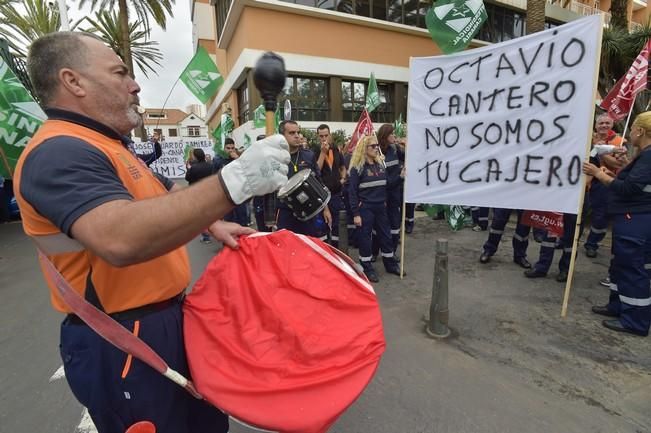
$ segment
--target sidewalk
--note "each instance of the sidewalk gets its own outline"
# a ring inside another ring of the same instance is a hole
[[[579,251],[567,318],[561,319],[560,314],[564,285],[554,280],[559,253],[547,279],[530,280],[523,276],[523,270],[512,262],[511,238],[513,227],[508,227],[497,254],[489,264],[481,265],[477,260],[488,233],[467,229],[451,233],[444,221],[417,218],[416,228],[406,241],[406,270],[409,274],[402,283],[395,277],[384,274],[378,265],[381,281],[376,287],[383,314],[388,349],[375,379],[357,403],[338,422],[332,432],[485,433],[571,433],[618,432],[651,433],[651,339],[618,334],[601,327],[599,317],[589,312],[591,305],[606,303],[608,290],[597,282],[606,275],[610,254],[605,247],[596,259],[589,259]],[[450,325],[453,331],[452,337],[442,341],[431,340],[425,336],[421,319],[429,307],[436,238],[447,238],[449,242]],[[529,260],[535,263],[540,245],[530,241]]]

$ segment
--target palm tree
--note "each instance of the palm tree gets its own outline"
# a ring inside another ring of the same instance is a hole
[[[137,21],[129,24],[129,34],[126,45],[130,47],[132,57],[138,67],[143,74],[148,78],[148,71],[157,73],[152,64],[160,66],[163,58],[162,54],[157,47],[158,42],[148,40],[148,34],[142,27],[141,22]],[[94,33],[106,41],[109,46],[123,59],[125,58],[123,48],[125,44],[122,38],[122,34],[118,20],[118,13],[107,10],[105,11],[96,13],[94,18],[86,17],[85,20],[90,23],[91,27],[83,29],[83,31]]]
[[[165,29],[167,20],[166,13],[173,18],[172,7],[176,0],[130,0],[128,3],[127,0],[80,0],[80,7],[90,2],[93,9],[98,9],[102,11],[113,10],[118,6],[118,19],[121,36],[120,39],[122,46],[121,52],[125,63],[133,76],[133,61],[129,39],[130,30],[129,19],[129,6],[130,4],[137,17],[137,21],[142,22],[146,33],[148,36],[151,30],[150,21],[152,17],[156,24]]]
[[[612,0],[610,10],[611,15],[610,24],[610,28],[615,29],[621,29],[626,30],[628,29],[627,6],[628,0]]]
[[[19,57],[25,57],[27,52],[27,48],[30,43],[37,38],[49,33],[58,31],[60,27],[60,16],[57,8],[50,7],[47,1],[43,0],[22,0],[22,8],[17,6],[15,1],[0,1],[0,36],[5,38],[14,54]],[[73,27],[78,24],[76,22]]]
[[[527,0],[526,21],[526,28],[527,34],[532,34],[544,30],[545,24],[545,10],[546,0]]]

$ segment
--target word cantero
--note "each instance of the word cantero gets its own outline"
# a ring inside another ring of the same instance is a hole
[[[461,164],[435,159],[428,162],[417,171],[425,176],[425,186],[430,186],[434,181],[445,185],[453,174],[463,183],[496,183],[501,182],[512,183],[516,182],[554,187],[561,187],[567,184],[576,185],[580,179],[582,162],[580,156],[536,155],[526,155],[511,157],[507,156],[500,158],[477,159]]]

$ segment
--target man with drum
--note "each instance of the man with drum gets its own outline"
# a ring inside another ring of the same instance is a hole
[[[300,136],[300,128],[297,122],[291,120],[287,120],[279,123],[279,131],[285,138],[289,145],[290,157],[290,161],[288,165],[288,179],[305,169],[310,169],[317,178],[321,176],[314,153],[310,150],[302,148]],[[317,236],[316,217],[303,222],[297,218],[287,204],[277,200],[277,214],[276,225],[278,230],[285,229],[301,234],[312,236]],[[330,225],[332,220],[330,212],[327,206],[324,209],[323,214],[326,224]]]
[[[140,124],[138,86],[119,57],[100,39],[92,34],[62,31],[44,35],[31,44],[27,62],[30,78],[48,116],[22,153],[15,171],[16,191],[25,230],[44,255],[39,260],[52,262],[72,289],[149,345],[171,368],[184,375],[189,375],[184,344],[182,306],[184,292],[191,281],[190,262],[184,246],[208,226],[213,236],[231,247],[237,246],[236,237],[254,230],[220,220],[225,214],[254,195],[271,193],[286,183],[286,165],[290,159],[286,140],[280,134],[257,142],[228,166],[184,189],[146,167],[124,136]],[[227,433],[229,420],[223,413],[195,398],[149,366],[120,351],[85,324],[63,300],[53,280],[46,274],[53,308],[67,315],[61,326],[60,347],[66,378],[75,397],[86,407],[99,433],[123,432],[136,421],[152,420],[158,433]]]

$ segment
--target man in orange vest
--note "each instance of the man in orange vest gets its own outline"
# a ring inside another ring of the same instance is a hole
[[[605,236],[608,229],[607,204],[608,199],[606,188],[598,181],[591,179],[588,180],[589,189],[587,197],[588,204],[591,210],[591,223],[590,232],[584,245],[587,257],[592,258],[596,257],[599,244]],[[592,145],[601,144],[608,144],[618,146],[623,146],[623,138],[612,130],[615,121],[606,114],[600,114],[595,121],[595,130],[592,140]],[[594,157],[592,161],[595,165],[600,166],[602,170],[614,177],[615,173],[623,165],[619,160],[612,155],[605,154]]]
[[[137,103],[140,89],[119,57],[98,38],[85,33],[59,32],[49,34],[31,43],[27,64],[33,86],[49,118],[33,137],[18,161],[15,175],[17,199],[21,209],[24,231],[35,241],[39,249],[79,294],[151,346],[173,370],[189,375],[184,348],[181,305],[184,291],[192,279],[185,244],[207,227],[214,237],[235,248],[237,236],[253,231],[232,223],[217,222],[229,211],[253,196],[272,192],[287,181],[288,145],[282,136],[274,136],[258,142],[220,172],[183,189],[149,170],[137,157],[126,135],[141,122]],[[228,432],[227,416],[193,397],[148,366],[112,346],[82,322],[63,301],[51,279],[45,274],[54,308],[67,315],[61,326],[61,353],[67,380],[76,398],[87,407],[99,433],[123,432],[136,421],[147,420],[154,422],[159,433]]]

